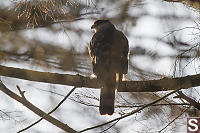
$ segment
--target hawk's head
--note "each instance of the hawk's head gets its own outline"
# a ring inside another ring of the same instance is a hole
[[[91,29],[94,29],[95,31],[96,32],[100,30],[102,30],[113,27],[115,26],[108,20],[96,20],[92,26],[91,25]]]

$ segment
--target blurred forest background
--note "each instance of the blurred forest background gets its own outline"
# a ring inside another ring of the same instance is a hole
[[[94,33],[90,28],[94,21],[98,19],[108,19],[113,22],[118,29],[122,30],[129,40],[130,50],[129,72],[126,76],[127,81],[144,81],[160,79],[167,77],[183,77],[189,75],[199,74],[200,65],[199,58],[200,54],[199,43],[200,39],[199,37],[200,29],[199,16],[200,2],[197,0],[115,0],[104,1],[100,0],[9,0],[7,1],[0,1],[0,56],[1,66],[12,68],[20,68],[44,72],[67,74],[79,74],[88,77],[92,74],[90,58],[88,54],[87,47],[91,38]],[[185,132],[186,128],[186,118],[190,116],[199,117],[199,110],[186,100],[172,97],[182,94],[198,102],[200,94],[199,87],[193,87],[181,91],[184,93],[176,93],[127,117],[97,128],[85,131],[86,132],[130,133],[139,132]],[[127,114],[168,94],[171,91],[147,92],[118,92],[116,96],[115,113],[111,116],[100,116],[98,111],[99,97],[99,90],[88,88],[77,88],[55,112],[54,111],[51,115],[60,121],[65,123],[76,131],[80,131],[93,126],[104,123]],[[7,88],[20,95],[18,90],[25,91],[25,98],[39,108],[47,112],[51,111],[67,94],[74,86],[61,85],[24,80],[5,75],[9,72],[9,68],[0,73],[2,82]],[[8,97],[4,93],[0,93],[1,100],[0,113],[0,132],[9,133],[17,132],[36,121],[41,117],[32,112],[20,103]],[[39,133],[59,133],[65,132],[45,120],[43,120],[24,132]],[[31,73],[27,73],[27,77],[32,77]]]

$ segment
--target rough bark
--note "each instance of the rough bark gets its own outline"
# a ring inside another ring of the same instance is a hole
[[[92,79],[89,77],[82,76],[78,74],[76,75],[66,74],[62,74],[46,72],[41,72],[24,69],[8,67],[0,65],[0,75],[4,76],[9,77],[27,80],[32,81],[48,83],[56,84],[73,86],[80,87],[95,88],[99,88],[99,86],[96,80],[97,79]],[[120,86],[118,90],[120,92],[150,92],[163,91],[180,89],[186,89],[188,88],[200,86],[200,74],[195,74],[197,75],[191,75],[183,77],[171,78],[163,78],[158,80],[138,81],[123,81]]]

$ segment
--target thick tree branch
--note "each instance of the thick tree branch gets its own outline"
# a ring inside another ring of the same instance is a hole
[[[24,69],[15,68],[2,66],[0,64],[0,75],[8,77],[17,78],[26,80],[33,81],[48,83],[66,85],[79,87],[96,88],[100,88],[100,87],[97,82],[96,79],[90,79],[89,77],[85,77],[80,75],[60,74],[56,73],[42,72],[35,71]],[[150,92],[163,91],[180,89],[186,89],[188,88],[200,86],[200,74],[195,74],[197,75],[192,75],[183,77],[171,78],[165,78],[157,80],[139,81],[123,81],[118,90],[120,92]]]
[[[56,126],[63,130],[67,132],[73,133],[77,133],[77,131],[76,131],[68,126],[68,125],[61,122],[53,117],[49,115],[46,115],[46,113],[35,106],[23,97],[21,97],[11,91],[1,82],[0,83],[0,90],[10,97],[17,101],[21,103],[36,114],[40,116],[41,117],[45,116],[44,119]]]

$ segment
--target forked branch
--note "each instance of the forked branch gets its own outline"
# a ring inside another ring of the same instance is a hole
[[[76,131],[70,127],[66,124],[65,124],[51,116],[46,114],[45,112],[38,108],[34,105],[28,101],[28,100],[21,96],[19,96],[10,90],[1,82],[0,83],[0,90],[13,99],[19,102],[25,106],[30,110],[41,117],[45,116],[44,119],[61,129],[67,132],[73,133],[77,133],[77,131]]]

